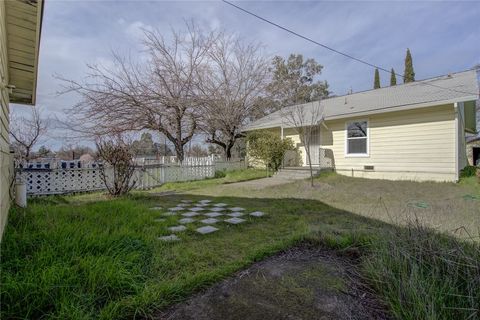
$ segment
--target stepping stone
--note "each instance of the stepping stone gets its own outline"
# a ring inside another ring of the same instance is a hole
[[[211,208],[208,210],[215,212],[225,211],[224,210],[224,208],[216,207],[212,208]]]
[[[203,203],[207,203],[207,204],[211,202],[211,200],[205,199],[206,200],[201,200],[198,202]]]
[[[257,217],[261,217],[265,215],[265,213],[260,211],[256,211],[249,214],[251,216]]]
[[[174,241],[179,241],[180,239],[179,237],[173,234],[171,235],[158,237],[158,240],[169,242]]]
[[[149,208],[151,210],[160,210],[164,209],[160,206],[158,206]]]
[[[199,215],[199,213],[195,212],[189,212],[182,214],[182,216],[187,217],[193,217]]]
[[[162,216],[173,216],[177,214],[176,212],[165,212],[167,213],[163,213]]]
[[[198,206],[196,207],[190,208],[190,211],[195,211],[193,212],[197,211],[201,211],[205,210],[205,208],[199,207]]]
[[[181,211],[186,209],[182,207],[177,207],[179,206],[173,208],[169,208],[170,211]]]
[[[179,223],[183,224],[187,224],[190,223],[195,222],[195,219],[189,218],[183,218],[179,220]]]
[[[203,207],[208,206],[208,203],[199,203],[201,202],[194,204],[198,207]]]
[[[210,226],[205,226],[196,229],[197,232],[203,234],[208,234],[219,230],[220,229]]]
[[[227,219],[224,221],[232,224],[237,224],[245,222],[246,220],[239,218],[235,217],[233,218]]]
[[[182,203],[191,203],[192,201],[193,200],[188,200],[184,199],[186,200],[181,200]]]
[[[232,207],[234,208],[229,208],[230,211],[243,211],[246,209],[239,207]]]
[[[222,216],[222,214],[217,212],[212,212],[208,213],[204,214],[204,215],[212,218],[215,217]]]
[[[219,222],[219,220],[214,218],[209,218],[207,219],[201,220],[202,223],[207,224],[214,224],[218,222]]]
[[[223,203],[216,203],[218,204],[213,204],[214,207],[222,207],[229,206],[227,204]]]
[[[187,228],[185,226],[181,225],[179,226],[173,226],[168,228],[168,230],[172,231],[173,232],[178,232],[185,231]]]
[[[167,220],[162,218],[158,218],[153,220],[156,222],[163,222]]]
[[[179,207],[187,207],[191,204],[185,203],[180,203],[176,206]]]
[[[236,217],[240,217],[244,215],[244,213],[238,212],[234,212],[226,215],[229,215],[227,216]]]

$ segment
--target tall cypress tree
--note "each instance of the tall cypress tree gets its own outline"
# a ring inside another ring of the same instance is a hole
[[[405,61],[405,66],[404,75],[403,77],[404,83],[407,83],[415,81],[415,73],[414,71],[412,57],[409,49],[407,47],[407,51]]]
[[[392,67],[391,71],[390,84],[390,86],[395,86],[397,84],[396,75],[394,70]]]
[[[381,87],[380,82],[379,70],[377,69],[375,69],[374,80],[374,89],[377,89]]]

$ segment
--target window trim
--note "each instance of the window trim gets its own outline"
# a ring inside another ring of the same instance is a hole
[[[344,154],[345,158],[357,158],[361,157],[365,158],[370,157],[370,122],[368,118],[364,118],[362,119],[358,119],[350,120],[345,122],[345,145]],[[366,122],[367,124],[367,130],[366,153],[348,153],[348,125],[353,122]]]

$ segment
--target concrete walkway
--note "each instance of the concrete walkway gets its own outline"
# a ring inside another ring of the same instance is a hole
[[[248,188],[253,190],[257,189],[256,190],[274,186],[286,184],[293,182],[298,179],[287,178],[276,175],[266,178],[257,179],[248,181],[240,182],[225,185],[223,186],[227,188],[231,187],[238,188],[238,187],[243,188]]]

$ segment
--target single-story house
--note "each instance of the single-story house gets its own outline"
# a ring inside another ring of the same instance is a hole
[[[10,0],[8,1],[0,1],[0,240],[7,221],[7,217],[11,199],[11,184],[13,176],[13,158],[10,152],[9,129],[9,104],[13,103],[31,105],[35,104],[36,87],[40,38],[43,10],[43,0]]]
[[[473,137],[467,138],[467,154],[468,164],[473,166],[477,166],[480,167],[480,136],[475,136],[477,137]]]
[[[409,83],[329,98],[301,105],[287,107],[255,121],[245,127],[245,131],[262,129],[276,131],[283,138],[292,138],[299,148],[304,165],[308,164],[304,147],[300,141],[298,131],[292,123],[286,119],[289,109],[304,108],[305,114],[312,115],[321,110],[321,118],[310,140],[312,165],[320,167],[330,166],[340,174],[358,177],[398,180],[439,181],[458,181],[461,169],[467,166],[466,133],[476,133],[476,102],[479,97],[479,75],[474,69]]]

